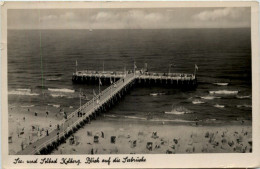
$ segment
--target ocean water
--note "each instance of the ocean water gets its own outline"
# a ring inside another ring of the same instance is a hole
[[[162,30],[39,30],[8,30],[8,96],[9,106],[33,106],[40,109],[51,106],[63,108],[71,112],[79,106],[79,91],[83,91],[90,100],[93,96],[93,89],[98,91],[98,85],[73,84],[71,78],[75,68],[75,62],[78,61],[78,70],[88,69],[93,70],[102,70],[104,61],[104,70],[123,71],[125,67],[132,70],[134,60],[139,68],[143,67],[146,62],[150,71],[157,72],[168,72],[168,65],[172,62],[175,66],[170,72],[194,73],[194,63],[200,68],[197,73],[198,81],[198,86],[196,90],[188,91],[183,91],[179,89],[170,89],[155,87],[134,89],[122,101],[106,114],[105,118],[127,118],[131,120],[142,120],[147,118],[155,121],[166,120],[176,122],[187,122],[198,120],[207,123],[227,123],[238,120],[252,120],[252,97],[251,56],[251,34],[250,29],[184,29]],[[173,109],[180,109],[180,107],[189,110],[189,114],[165,114]],[[149,95],[155,92],[161,92],[166,94],[157,96]],[[108,86],[101,86],[102,90]]]

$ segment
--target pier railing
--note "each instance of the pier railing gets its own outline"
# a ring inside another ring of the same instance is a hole
[[[136,71],[135,74],[138,77],[144,79],[163,79],[182,80],[193,80],[195,79],[195,75],[194,74],[178,73],[162,73],[148,72]],[[90,77],[96,77],[100,78],[105,77],[110,78],[108,77],[115,78],[115,77],[119,78],[123,77],[129,74],[132,74],[133,72],[132,73],[128,71],[129,72],[111,72],[105,71],[107,72],[99,71],[76,71],[78,72],[72,74],[75,76],[81,77],[85,76]]]
[[[132,74],[128,74],[126,77],[115,82],[96,96],[85,104],[79,108],[77,109],[69,115],[68,115],[67,119],[62,120],[59,124],[64,130],[59,133],[60,134],[51,138],[45,142],[37,146],[30,154],[35,154],[41,150],[42,149],[53,143],[55,141],[62,137],[65,137],[66,132],[67,133],[78,125],[87,117],[96,111],[101,106],[109,100],[116,94],[121,90],[135,79],[134,75]],[[90,104],[94,104],[94,106],[81,117],[80,117],[72,124],[66,128],[64,129],[64,125],[66,121],[71,119],[73,117],[80,111],[84,110],[87,106],[92,105]],[[94,103],[106,93],[110,92],[108,96],[101,100],[100,101],[99,103]],[[122,82],[125,82],[121,85],[118,85]],[[55,130],[54,128],[52,131]]]

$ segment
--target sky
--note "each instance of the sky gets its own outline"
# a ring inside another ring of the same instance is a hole
[[[239,28],[250,27],[251,23],[250,7],[236,7],[232,8],[228,7],[229,8],[136,8],[114,9],[116,8],[106,9],[43,9],[39,10],[35,9],[8,9],[8,29],[163,29],[186,28]]]

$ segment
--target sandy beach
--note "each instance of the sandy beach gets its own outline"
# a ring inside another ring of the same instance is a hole
[[[9,110],[8,108],[9,114],[8,123],[9,129],[8,127],[9,133],[9,154],[15,154],[23,148],[21,147],[25,148],[31,142],[33,142],[46,135],[47,129],[49,133],[52,129],[57,128],[56,124],[63,118],[63,111],[59,112],[61,110],[58,108],[48,108],[48,115],[46,114],[46,110],[44,109],[40,109],[36,107],[32,106],[21,106],[18,105],[14,106],[9,106]],[[35,111],[37,114],[37,116],[35,116]]]
[[[154,154],[177,153],[247,153],[252,151],[251,141],[252,135],[252,127],[248,124],[236,124],[221,126],[222,125],[212,126],[196,126],[190,125],[155,122],[147,121],[123,120],[107,120],[103,119],[98,119],[86,125],[71,137],[55,151],[51,154],[130,154],[128,153],[137,154]]]
[[[87,124],[68,139],[65,144],[60,145],[58,149],[53,151],[52,154],[130,154],[153,154],[176,153],[244,153],[252,151],[252,129],[250,120],[243,123],[238,121],[228,124],[209,123],[210,125],[200,123],[196,125],[196,123],[181,123],[164,120],[161,121],[157,120],[124,119],[110,118],[103,115]],[[56,107],[48,108],[48,114],[46,114],[46,110],[31,106],[9,106],[9,154],[15,154],[29,144],[46,135],[47,129],[48,132],[57,127],[56,125],[63,117],[63,111]],[[34,115],[37,111],[37,116]]]

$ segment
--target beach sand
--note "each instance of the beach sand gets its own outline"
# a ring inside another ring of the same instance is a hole
[[[48,115],[46,115],[46,110],[28,106],[29,107],[24,107],[17,105],[15,106],[11,105],[13,106],[9,106],[8,113],[8,126],[9,137],[11,137],[11,141],[9,141],[9,154],[15,154],[22,149],[22,146],[25,147],[31,142],[33,142],[42,137],[46,135],[46,131],[48,130],[49,132],[56,127],[56,124],[63,118],[62,113],[59,113],[60,109],[55,107],[51,108],[48,109]],[[37,112],[37,116],[35,116],[35,112]]]
[[[252,131],[251,122],[249,121],[243,123],[237,122],[223,125],[218,123],[208,125],[203,124],[195,125],[195,123],[180,123],[167,121],[127,119],[108,118],[104,116],[101,116],[86,125],[67,139],[66,143],[59,146],[58,149],[53,151],[52,154],[130,154],[153,154],[176,153],[217,153],[252,152]],[[15,154],[30,143],[46,135],[46,130],[50,131],[58,126],[55,125],[63,118],[63,112],[60,112],[60,108],[54,107],[48,108],[49,114],[46,116],[46,109],[40,109],[36,107],[9,106],[9,137],[12,136],[12,142],[9,142],[9,154]],[[111,136],[115,136],[114,143],[111,143]],[[94,142],[94,136],[98,136],[98,142]],[[152,144],[147,146],[148,141]],[[34,115],[37,111],[37,116]],[[75,141],[73,144],[71,140]]]
[[[130,154],[128,153],[137,154],[154,154],[177,153],[234,153],[236,152],[241,153],[250,152],[251,147],[252,129],[251,124],[235,124],[222,126],[218,124],[214,126],[197,126],[182,124],[160,122],[127,120],[108,119],[102,118],[104,119],[98,119],[86,125],[76,133],[74,135],[74,144],[68,139],[65,144],[59,146],[58,150],[54,150],[52,154]],[[98,136],[98,143],[94,143],[94,136]],[[115,136],[115,143],[111,143],[111,136]],[[147,142],[153,143],[152,145],[147,147]],[[104,137],[102,137],[102,131]]]

